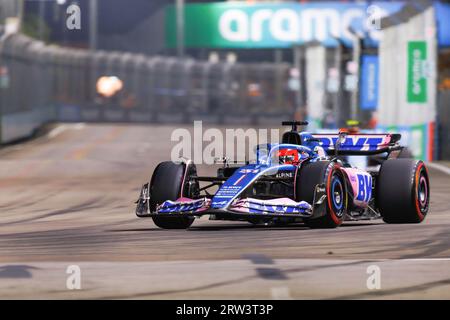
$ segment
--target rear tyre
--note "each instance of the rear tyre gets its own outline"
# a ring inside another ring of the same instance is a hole
[[[152,212],[155,212],[157,206],[167,200],[176,200],[182,196],[190,196],[183,193],[188,189],[187,185],[189,176],[196,173],[195,165],[192,164],[188,166],[188,171],[185,179],[186,163],[179,164],[168,161],[159,164],[156,168],[151,178],[150,191],[151,198],[150,201],[150,207]],[[155,224],[159,227],[165,229],[185,229],[190,227],[194,220],[194,217],[152,217]],[[185,182],[183,186],[183,181]]]
[[[301,168],[296,187],[298,201],[305,201],[312,205],[314,201],[314,194],[316,185],[321,184],[325,185],[327,197],[326,202],[326,215],[321,217],[305,221],[306,225],[312,228],[334,228],[342,224],[348,205],[348,198],[346,186],[346,181],[342,172],[340,169],[340,165],[334,162],[326,161],[320,161],[304,164]]]
[[[429,209],[430,191],[429,178],[427,170],[423,162],[412,159],[392,159],[384,162],[381,167],[376,187],[376,203],[385,223],[419,223],[423,221]]]

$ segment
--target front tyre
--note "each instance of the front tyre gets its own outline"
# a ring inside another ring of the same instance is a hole
[[[428,212],[430,197],[430,188],[428,172],[423,162],[412,159],[392,159],[384,162],[380,169],[378,180],[376,187],[377,206],[383,218],[386,223],[419,223],[423,221]]]
[[[320,184],[325,185],[326,193],[327,197],[325,201],[326,211],[324,216],[317,218],[310,219],[305,221],[306,225],[312,228],[335,228],[342,224],[348,205],[348,196],[346,186],[346,181],[338,163],[327,161],[321,161],[304,164],[302,167],[296,185],[298,201],[305,201],[313,205],[314,203],[314,194],[316,186]]]
[[[169,161],[158,164],[152,176],[150,186],[150,206],[151,212],[155,212],[157,206],[167,200],[176,200],[181,197],[190,196],[185,194],[188,187],[189,176],[196,173],[195,165],[191,164],[187,166],[184,162],[180,164]],[[157,226],[164,229],[188,229],[194,220],[194,217],[161,217],[155,216],[151,218]]]

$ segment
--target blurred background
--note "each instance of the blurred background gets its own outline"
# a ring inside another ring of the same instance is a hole
[[[287,119],[310,120],[310,131],[329,130],[347,126],[349,121],[356,121],[363,130],[400,132],[416,158],[428,160],[450,160],[450,1],[252,1],[118,0],[0,0],[0,143],[8,143],[31,135],[44,124],[52,122],[102,122],[158,124],[190,124],[197,119],[208,123],[233,126],[245,125],[274,126]]]

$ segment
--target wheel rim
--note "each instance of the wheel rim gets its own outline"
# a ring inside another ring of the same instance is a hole
[[[421,213],[423,213],[427,211],[429,202],[429,189],[427,180],[426,175],[425,175],[423,170],[421,170],[421,172],[419,176],[419,180],[417,186],[417,200]]]
[[[343,185],[339,176],[335,175],[332,179],[331,188],[331,197],[334,211],[337,216],[340,217],[343,215],[344,210],[344,200],[345,202],[344,194],[344,190]]]

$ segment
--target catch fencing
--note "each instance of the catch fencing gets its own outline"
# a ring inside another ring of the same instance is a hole
[[[29,135],[43,123],[50,121],[68,121],[166,123],[189,123],[196,119],[214,123],[255,124],[279,123],[281,119],[292,118],[294,111],[295,98],[288,85],[291,68],[289,64],[253,63],[216,63],[159,56],[148,56],[119,52],[93,51],[47,45],[20,34],[14,34],[5,38],[0,44],[0,88],[1,142],[6,142]],[[99,80],[102,76],[120,83],[121,89],[111,95],[99,94]]]

